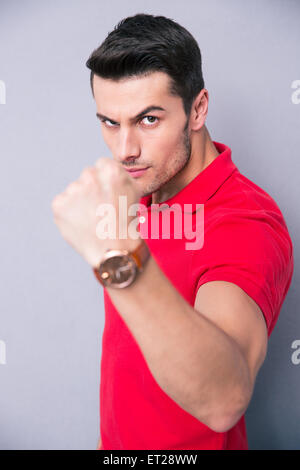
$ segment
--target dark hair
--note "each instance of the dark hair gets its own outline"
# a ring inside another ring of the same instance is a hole
[[[104,78],[116,80],[134,76],[145,76],[155,71],[161,71],[167,73],[170,78],[170,94],[182,97],[185,114],[189,116],[193,100],[204,87],[202,72],[201,52],[195,39],[186,29],[171,19],[161,16],[140,13],[133,16],[122,19],[108,35],[101,45],[93,51],[86,63],[87,67],[91,70],[90,79],[91,87],[93,92],[93,78],[94,74]]]

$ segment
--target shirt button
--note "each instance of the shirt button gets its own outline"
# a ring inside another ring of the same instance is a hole
[[[140,223],[144,223],[146,219],[144,218],[146,217],[143,216],[139,217],[139,221]]]

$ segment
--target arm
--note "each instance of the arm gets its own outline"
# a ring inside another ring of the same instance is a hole
[[[102,444],[101,435],[98,440],[97,446],[96,450],[102,450]]]
[[[180,406],[205,424],[218,432],[231,428],[245,412],[252,394],[256,374],[265,356],[267,340],[266,328],[262,313],[254,301],[241,289],[234,284],[218,281],[211,281],[199,287],[194,308],[186,302],[151,257],[142,273],[133,285],[119,290],[107,287],[112,301],[128,326],[140,347],[151,372],[162,389]],[[136,240],[107,239],[102,237],[102,229],[96,226],[99,205],[108,203],[119,211],[118,195],[127,195],[128,206],[139,201],[139,190],[124,169],[110,159],[100,158],[94,167],[85,169],[78,180],[68,186],[63,193],[55,197],[52,203],[54,219],[65,240],[92,266],[96,266],[107,248],[121,248],[131,249]],[[128,215],[127,227],[131,219]]]
[[[215,431],[223,432],[231,428],[244,413],[249,403],[253,390],[256,373],[265,355],[267,337],[266,328],[262,314],[257,305],[237,285],[218,281],[201,286],[198,292],[194,308],[179,294],[151,256],[143,272],[132,285],[124,289],[106,288],[111,299],[139,345],[151,372],[160,386],[178,405]],[[241,309],[247,322],[237,327]],[[227,315],[221,315],[222,309]]]

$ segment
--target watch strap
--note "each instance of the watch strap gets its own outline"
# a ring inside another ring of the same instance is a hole
[[[145,265],[150,256],[150,252],[148,247],[145,241],[142,239],[140,243],[138,245],[133,251],[129,251],[129,253],[133,258],[135,262],[138,269],[138,272],[142,272]],[[97,267],[93,267],[92,269],[97,280],[105,287],[105,284],[104,284],[100,274]],[[99,267],[101,263],[100,261],[99,265]]]
[[[129,253],[131,254],[131,255],[134,259],[139,270],[141,272],[143,268],[150,256],[150,252],[148,247],[146,243],[142,239],[140,244],[139,242],[139,244],[136,249]]]

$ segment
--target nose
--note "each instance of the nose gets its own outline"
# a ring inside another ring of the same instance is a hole
[[[120,130],[117,150],[117,160],[121,163],[126,167],[127,166],[130,168],[135,160],[139,158],[140,154],[140,146],[137,137],[132,129],[128,129],[124,128],[124,129]]]

